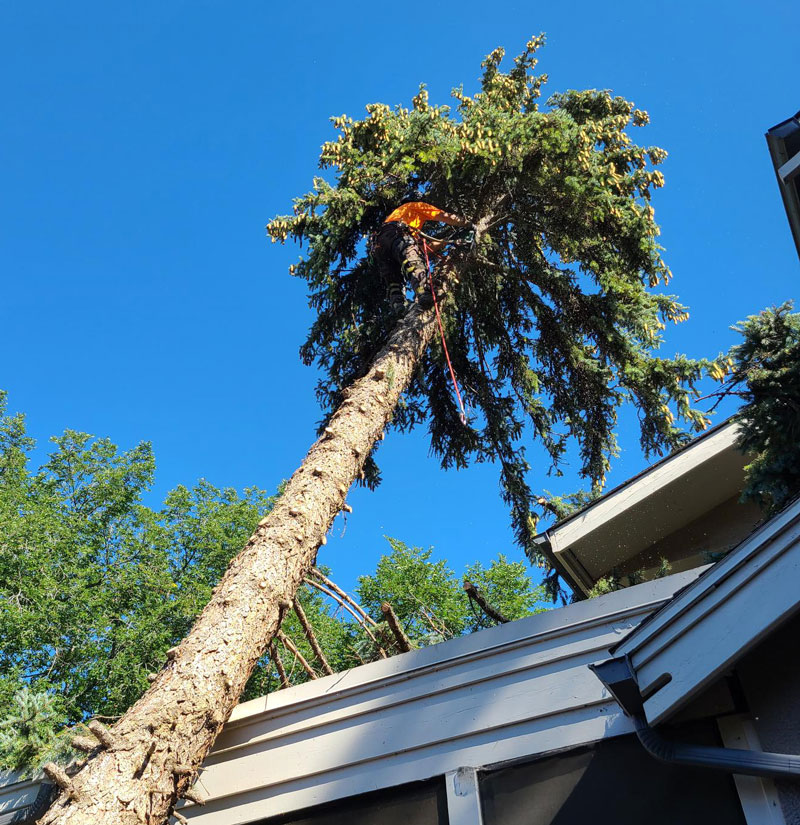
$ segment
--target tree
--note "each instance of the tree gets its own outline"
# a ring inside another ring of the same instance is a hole
[[[722,394],[736,393],[744,403],[733,417],[740,423],[739,448],[754,457],[745,468],[745,485],[741,499],[755,502],[772,515],[800,493],[800,313],[792,313],[793,303],[787,302],[778,307],[767,308],[757,315],[750,316],[733,328],[743,336],[742,342],[732,347],[729,353],[732,364],[732,376]]]
[[[423,646],[477,631],[492,624],[491,620],[477,611],[462,587],[462,580],[467,579],[477,586],[496,610],[511,621],[544,609],[541,605],[546,596],[544,588],[535,586],[521,562],[509,562],[502,554],[486,568],[478,562],[469,566],[462,577],[456,576],[443,560],[431,561],[432,550],[409,546],[395,539],[389,539],[392,551],[381,558],[374,574],[360,577],[357,592],[360,602],[375,616],[379,616],[382,602],[389,602],[397,614],[406,635],[415,646]]]
[[[275,500],[260,490],[248,489],[241,497],[232,489],[219,490],[204,480],[189,488],[180,486],[168,493],[161,509],[154,510],[141,502],[151,483],[155,462],[149,443],[124,452],[108,441],[70,430],[53,440],[54,449],[34,472],[29,467],[34,441],[27,435],[23,415],[7,415],[5,394],[0,392],[0,689],[0,720],[12,719],[44,695],[48,711],[36,727],[39,744],[56,731],[91,717],[118,717],[148,687],[148,674],[159,666],[167,650],[184,636],[231,559]],[[25,749],[10,757],[9,749],[0,745],[7,767],[20,767],[26,762]]]
[[[636,147],[626,132],[628,123],[645,124],[647,116],[622,99],[596,90],[555,95],[544,110],[537,103],[545,77],[533,74],[539,38],[532,40],[508,72],[501,71],[502,49],[485,59],[480,92],[471,98],[456,89],[457,111],[430,105],[422,88],[411,110],[371,104],[365,120],[335,119],[340,138],[323,146],[320,165],[333,173],[296,202],[294,215],[276,218],[268,228],[274,240],[297,239],[305,253],[293,272],[308,281],[317,317],[301,355],[324,370],[319,394],[326,416],[319,436],[273,508],[228,568],[190,633],[170,654],[150,688],[115,725],[108,741],[64,787],[43,824],[163,822],[188,787],[293,600],[354,480],[379,481],[372,450],[389,422],[402,431],[427,420],[433,449],[445,466],[465,466],[469,460],[498,460],[503,494],[510,506],[517,540],[540,563],[532,539],[536,519],[521,439],[526,422],[557,463],[571,437],[576,441],[585,476],[600,485],[615,447],[616,407],[630,399],[639,411],[644,449],[666,449],[681,441],[669,404],[696,429],[706,422],[689,404],[690,390],[706,365],[686,358],[663,359],[652,355],[665,322],[685,318],[685,310],[671,297],[650,290],[670,277],[657,245],[649,192],[664,183],[660,172],[647,167],[664,159],[662,149]],[[462,425],[446,381],[434,311],[414,306],[398,319],[391,315],[363,244],[393,206],[405,196],[423,197],[475,221],[475,251],[454,247],[437,268],[438,283],[447,287],[443,321],[453,361],[475,413],[467,426]]]

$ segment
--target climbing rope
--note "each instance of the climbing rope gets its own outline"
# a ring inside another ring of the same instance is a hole
[[[451,362],[446,342],[444,330],[435,289],[433,275],[433,270],[430,262],[427,242],[423,236],[422,240],[424,255],[429,276],[430,286],[432,296],[441,338],[443,349],[460,409],[460,420],[463,425],[467,427],[467,421],[465,408],[459,388],[455,372]]]

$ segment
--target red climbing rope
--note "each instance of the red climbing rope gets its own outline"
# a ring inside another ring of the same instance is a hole
[[[454,370],[451,361],[446,343],[442,321],[433,281],[433,271],[430,263],[427,243],[424,237],[422,239],[424,253],[430,281],[430,287],[437,319],[440,332],[443,349],[460,409],[460,419],[463,425],[467,426],[467,421],[465,409]]]

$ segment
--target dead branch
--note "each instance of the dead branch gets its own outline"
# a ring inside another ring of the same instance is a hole
[[[452,634],[449,630],[444,622],[440,620],[423,605],[420,605],[420,610],[428,625],[434,632],[439,634],[446,639],[452,636]]]
[[[294,644],[285,634],[282,630],[278,630],[275,637],[292,653],[311,679],[319,678],[313,668]]]
[[[298,599],[294,600],[294,610],[303,629],[307,639],[317,659],[325,672],[329,675],[333,675],[334,672],[327,660],[324,654],[303,608]]]
[[[476,603],[487,616],[500,623],[508,623],[510,620],[505,617],[498,611],[489,605],[476,586],[468,580],[465,580],[463,586],[464,591],[467,593],[468,597]]]
[[[273,642],[269,642],[268,648],[269,656],[275,666],[278,673],[281,684],[281,688],[286,688],[291,686],[285,669]]]
[[[381,603],[381,610],[384,615],[401,651],[408,652],[412,650],[412,645],[400,625],[396,615],[388,602]]]
[[[340,599],[348,603],[359,613],[360,613],[365,621],[373,626],[377,626],[377,622],[356,602],[349,595],[323,574],[315,566],[311,572],[320,579],[321,582],[336,593],[337,593]]]
[[[207,801],[207,797],[197,788],[190,788],[182,793],[183,798],[201,806],[205,805]]]
[[[72,747],[85,753],[89,753],[100,747],[100,743],[96,739],[83,736],[76,736],[71,741]]]
[[[314,587],[327,596],[338,603],[350,613],[355,619],[372,641],[378,651],[381,658],[388,658],[388,655],[378,640],[372,632],[369,626],[362,616],[358,613],[344,600],[335,592],[310,578],[305,578],[304,582],[310,586]],[[375,624],[374,620],[368,617],[373,624]]]

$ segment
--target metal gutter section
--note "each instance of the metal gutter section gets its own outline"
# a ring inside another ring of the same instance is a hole
[[[655,758],[668,763],[718,770],[743,775],[766,777],[800,777],[800,756],[720,747],[713,747],[668,741],[648,724],[644,714],[643,702],[633,670],[627,656],[588,666],[613,696],[622,709],[633,721],[638,739],[649,754]]]

